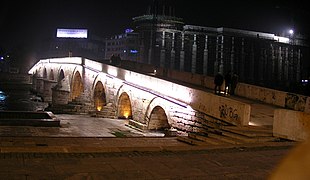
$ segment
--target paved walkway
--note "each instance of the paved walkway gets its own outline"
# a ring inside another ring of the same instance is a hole
[[[164,134],[157,132],[148,132],[144,133],[140,131],[134,129],[127,126],[128,121],[119,119],[115,119],[92,117],[89,115],[80,115],[58,114],[54,114],[60,121],[61,127],[42,127],[20,126],[0,126],[0,136],[7,136],[22,137],[26,136],[49,137],[126,137],[151,137],[164,136]]]
[[[268,142],[252,144],[232,145],[204,145],[194,146],[178,141],[176,137],[165,137],[160,133],[149,132],[143,133],[126,126],[126,121],[106,118],[94,118],[87,115],[56,115],[61,121],[61,127],[54,127],[0,126],[0,179],[99,179],[168,179],[267,179],[281,160],[296,144],[292,142]]]
[[[208,144],[201,144],[198,146],[194,146],[177,140],[177,137],[164,137],[164,134],[159,132],[142,132],[126,126],[127,122],[126,120],[90,117],[90,115],[74,115],[58,114],[55,116],[61,120],[61,127],[42,127],[20,126],[0,126],[0,153],[17,152],[49,152],[66,153],[70,152],[74,153],[89,152],[109,152],[138,151],[161,151],[165,150],[172,151],[195,150],[208,149],[220,149],[240,147],[261,147],[292,146],[296,144],[293,142],[267,142],[243,144],[239,145],[229,144],[212,145]]]
[[[231,98],[235,100],[249,104],[251,106],[250,121],[249,125],[258,126],[273,126],[274,109],[281,108],[281,107],[276,106],[253,100],[247,99],[243,97],[237,96],[229,96],[229,98]]]
[[[143,179],[154,180],[181,179],[192,180],[217,179],[221,180],[228,179],[244,179],[265,180],[271,175],[283,157],[289,152],[289,148],[278,147],[274,148],[246,148],[217,149],[192,151],[141,151],[107,152],[57,153],[0,153],[0,179],[54,179],[81,180],[85,179],[102,180],[109,179],[113,180],[117,179],[121,180],[125,179],[132,180]]]
[[[156,151],[161,150],[189,150],[215,148],[225,148],[238,147],[235,145],[228,145],[210,146],[209,144],[197,146],[190,145],[183,142],[178,141],[176,137],[164,137],[164,133],[148,131],[142,132],[127,126],[128,121],[120,119],[115,119],[91,117],[88,115],[79,115],[57,114],[55,116],[60,119],[61,127],[43,127],[21,126],[0,126],[0,136],[1,142],[0,151],[3,152],[44,152],[83,152],[83,148],[87,151],[103,151],[101,152],[110,151],[126,151],[130,149],[135,151],[146,150]],[[243,144],[239,146],[275,146],[292,145],[292,142],[266,142],[258,144]]]
[[[249,104],[251,106],[251,110],[250,119],[249,125],[256,126],[273,126],[273,122],[274,110],[278,108],[283,108],[278,106],[272,105],[258,101],[235,95],[231,96],[222,96],[225,97],[230,98],[235,100]],[[214,89],[203,87],[201,86],[188,83],[172,79],[166,78],[165,77],[156,75],[156,77],[172,82],[189,87],[197,89],[214,94]]]

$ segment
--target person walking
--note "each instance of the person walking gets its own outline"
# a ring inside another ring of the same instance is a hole
[[[233,73],[232,78],[231,85],[231,89],[230,94],[233,95],[235,94],[235,89],[237,85],[238,81],[238,75],[235,73]]]
[[[232,76],[231,71],[228,71],[225,75],[225,95],[229,95],[231,90],[231,86]]]
[[[213,90],[215,90],[215,94],[220,95],[221,91],[221,87],[223,83],[224,79],[223,75],[219,72],[219,74],[218,72],[214,78],[215,89]]]
[[[110,58],[110,64],[115,65],[116,63],[115,64],[116,60],[116,57],[113,53],[112,56]]]

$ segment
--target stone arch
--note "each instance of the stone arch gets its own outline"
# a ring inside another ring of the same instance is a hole
[[[106,106],[107,103],[105,90],[103,85],[101,81],[98,81],[95,86],[94,91],[94,97],[93,95],[94,101],[94,105],[97,111],[101,111],[102,110],[104,106]]]
[[[43,79],[47,79],[48,78],[47,73],[47,71],[45,67],[43,70]]]
[[[74,74],[73,79],[72,77],[71,88],[71,97],[70,99],[72,100],[78,97],[83,93],[84,89],[84,87],[81,75],[77,70]]]
[[[64,72],[63,69],[60,69],[57,82],[59,82],[65,78]]]
[[[125,92],[124,92],[119,96],[118,107],[118,112],[117,114],[118,118],[125,119],[132,119],[132,108],[130,99],[129,95]]]
[[[52,68],[50,71],[49,80],[54,80],[55,79],[54,76],[54,72]]]
[[[160,106],[155,106],[151,112],[150,114],[150,118],[148,124],[147,129],[152,130],[163,130],[171,128],[168,122],[168,118],[166,114],[164,109]]]
[[[43,69],[42,71],[43,67],[40,66],[37,70],[38,74],[38,75],[39,78],[43,78]]]

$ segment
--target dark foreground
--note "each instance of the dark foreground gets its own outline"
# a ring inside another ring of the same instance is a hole
[[[281,161],[290,151],[293,146],[289,144],[275,145],[277,146],[263,144],[259,145],[227,147],[213,147],[193,146],[181,143],[174,138],[74,138],[23,137],[1,137],[2,144],[0,158],[0,179],[112,179],[267,179]]]

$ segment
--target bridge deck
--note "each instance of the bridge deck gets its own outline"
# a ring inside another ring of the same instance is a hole
[[[274,110],[281,107],[276,106],[274,105],[268,104],[258,101],[235,95],[231,96],[225,96],[226,98],[230,98],[235,100],[249,104],[251,107],[250,121],[249,125],[256,126],[272,126],[273,124]],[[175,80],[174,79],[170,79],[156,75],[156,77],[172,82],[189,87],[211,93],[214,93],[214,89],[212,89],[192,84]]]

